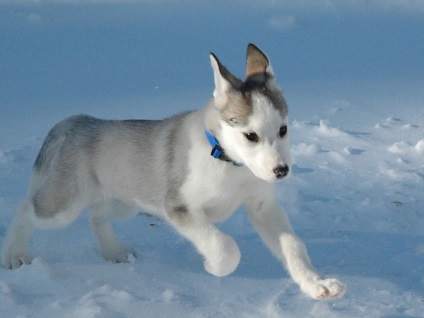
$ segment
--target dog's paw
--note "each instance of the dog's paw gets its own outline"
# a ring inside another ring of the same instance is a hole
[[[220,241],[219,248],[214,251],[205,261],[204,264],[205,270],[215,276],[220,277],[226,276],[234,272],[238,265],[240,261],[241,255],[239,248],[237,244],[230,236],[224,235]]]
[[[27,265],[31,264],[32,260],[32,258],[29,253],[23,252],[21,253],[3,253],[1,261],[1,266],[6,269],[16,269],[23,265]]]
[[[105,251],[104,250],[102,254],[104,259],[111,262],[116,263],[132,263],[136,257],[136,251],[131,248],[124,246],[122,248],[111,250]]]
[[[343,296],[346,290],[345,285],[336,279],[332,278],[325,279],[321,278],[312,281],[308,283],[301,287],[304,293],[310,296],[311,298],[319,300],[327,300],[339,298]]]

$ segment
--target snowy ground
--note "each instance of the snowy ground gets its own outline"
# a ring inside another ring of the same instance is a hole
[[[53,124],[66,116],[82,112],[105,118],[161,118],[180,111],[202,107],[211,95],[213,82],[207,52],[214,51],[225,65],[236,74],[243,75],[245,46],[252,41],[269,54],[280,83],[285,90],[290,112],[294,174],[278,186],[279,198],[288,211],[294,227],[306,243],[315,266],[325,275],[334,275],[347,283],[348,291],[343,299],[327,302],[314,301],[303,296],[284,270],[265,248],[241,211],[219,227],[234,237],[242,250],[242,261],[236,272],[228,277],[216,278],[203,271],[201,259],[190,245],[160,220],[143,216],[115,224],[119,236],[136,250],[139,256],[132,264],[114,264],[104,261],[99,255],[85,214],[71,227],[58,231],[36,232],[31,243],[31,250],[36,257],[32,265],[13,271],[0,269],[0,317],[411,317],[424,317],[424,5],[422,1],[315,1],[312,6],[309,1],[236,1],[231,3],[176,1],[133,1],[123,4],[89,1],[69,1],[65,4],[58,1],[0,1],[0,244],[18,204],[25,193],[33,161],[45,135]]]

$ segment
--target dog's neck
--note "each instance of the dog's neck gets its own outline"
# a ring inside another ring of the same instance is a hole
[[[243,164],[235,161],[233,160],[227,155],[217,139],[210,130],[205,130],[205,133],[208,140],[212,148],[211,155],[213,158],[232,163],[235,166],[239,167],[243,166]]]

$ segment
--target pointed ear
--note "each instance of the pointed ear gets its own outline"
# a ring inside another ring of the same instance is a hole
[[[246,63],[246,78],[247,78],[255,74],[262,73],[269,73],[270,75],[274,75],[269,59],[266,56],[260,49],[253,44],[250,43],[247,48]]]
[[[220,107],[224,107],[228,102],[228,93],[230,89],[235,88],[241,85],[241,81],[233,75],[222,65],[218,59],[215,54],[211,53],[210,54],[211,65],[214,73],[214,78],[215,88],[213,94],[216,106]]]
[[[228,98],[227,93],[231,86],[231,84],[222,76],[220,68],[222,67],[221,63],[219,61],[216,56],[212,53],[210,53],[210,57],[212,69],[213,69],[214,77],[214,82],[215,86],[213,94],[214,99],[217,106],[221,107],[225,106],[228,102]]]

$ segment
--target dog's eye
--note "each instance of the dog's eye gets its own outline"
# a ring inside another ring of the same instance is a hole
[[[258,136],[255,132],[250,132],[252,133],[246,133],[244,134],[247,139],[251,142],[257,142],[259,141],[259,137]]]
[[[282,138],[286,135],[287,131],[287,127],[288,126],[284,125],[282,127],[281,125],[279,132],[279,136]]]

